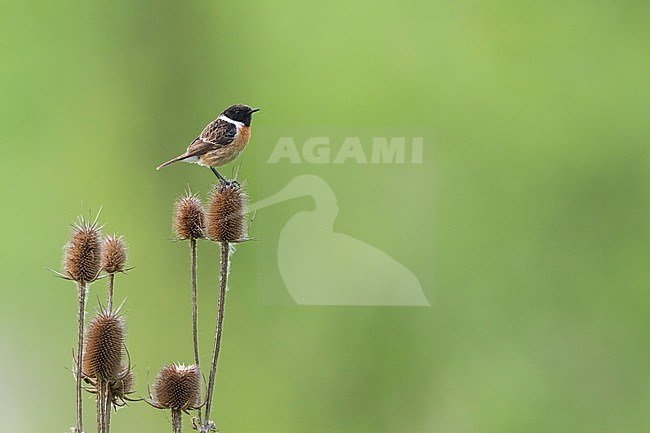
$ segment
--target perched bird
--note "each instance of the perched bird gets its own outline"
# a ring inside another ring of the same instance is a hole
[[[259,108],[252,108],[243,104],[236,104],[225,109],[217,118],[207,125],[201,133],[188,147],[186,152],[158,166],[157,170],[178,161],[184,161],[210,167],[221,182],[225,184],[229,183],[215,168],[230,163],[238,157],[248,143],[251,135],[250,128],[253,113],[259,111]]]

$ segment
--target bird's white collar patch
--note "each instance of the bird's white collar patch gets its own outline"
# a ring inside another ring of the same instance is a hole
[[[244,124],[244,123],[231,119],[228,117],[224,115],[220,115],[219,118],[219,119],[227,122],[233,124],[239,128],[245,125]]]

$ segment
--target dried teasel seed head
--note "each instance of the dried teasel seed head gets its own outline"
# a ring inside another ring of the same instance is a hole
[[[188,192],[185,196],[181,197],[176,201],[173,223],[175,232],[178,238],[185,240],[194,239],[200,239],[205,237],[204,231],[205,223],[205,214],[203,206],[199,198]]]
[[[124,371],[122,361],[125,336],[125,329],[124,318],[114,313],[100,312],[90,322],[87,329],[84,354],[83,359],[82,370],[85,376],[95,379],[106,380],[113,380],[120,377]]]
[[[154,383],[155,402],[158,407],[176,410],[185,410],[197,408],[200,403],[201,382],[199,368],[195,365],[185,366],[181,364],[170,364],[162,367]]]
[[[110,235],[104,238],[101,257],[101,266],[104,271],[110,274],[111,273],[121,272],[124,270],[124,266],[126,262],[126,247],[122,236]]]
[[[73,224],[71,237],[65,246],[64,263],[63,267],[66,275],[73,280],[83,284],[93,282],[99,275],[101,268],[101,234],[96,222],[91,223],[80,217],[77,222]]]
[[[209,238],[214,241],[225,242],[238,242],[244,240],[246,233],[247,198],[245,193],[240,187],[233,185],[224,185],[222,184],[215,187],[210,198],[209,208],[207,218],[207,233]]]

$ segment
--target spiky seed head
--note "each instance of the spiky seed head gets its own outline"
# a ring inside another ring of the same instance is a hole
[[[181,364],[169,364],[162,367],[154,383],[155,402],[158,407],[176,410],[186,410],[196,408],[200,405],[200,395],[201,385],[199,368],[195,365],[185,366]]]
[[[123,237],[115,235],[109,235],[104,238],[101,257],[101,266],[104,271],[110,274],[123,271],[126,261],[126,248]]]
[[[207,233],[209,238],[214,241],[225,242],[238,242],[245,239],[246,231],[247,198],[245,192],[238,186],[221,184],[215,187],[211,195],[207,219]]]
[[[77,222],[73,224],[71,237],[65,247],[64,262],[64,270],[66,275],[73,280],[83,284],[93,282],[99,275],[101,268],[101,234],[96,222],[88,222],[84,218],[80,217]]]
[[[189,192],[184,196],[179,198],[175,204],[174,221],[174,230],[178,238],[185,240],[194,239],[200,239],[205,237],[204,231],[205,225],[205,212],[200,199]]]
[[[114,313],[104,312],[99,312],[90,322],[87,330],[83,360],[83,372],[86,376],[91,378],[109,381],[120,377],[123,372],[122,359],[125,335],[125,329],[124,318]]]

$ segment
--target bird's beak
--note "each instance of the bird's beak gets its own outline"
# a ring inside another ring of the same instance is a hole
[[[259,109],[261,108],[253,108],[252,110],[251,108],[251,113],[253,113],[261,110]]]

